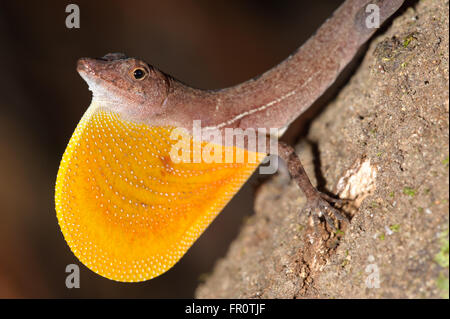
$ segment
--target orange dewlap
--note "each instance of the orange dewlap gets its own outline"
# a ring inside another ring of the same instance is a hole
[[[55,201],[58,221],[65,239],[73,252],[82,263],[95,272],[109,279],[127,282],[143,281],[156,277],[169,269],[181,258],[253,172],[266,154],[256,153],[256,163],[172,163],[169,153],[172,145],[178,141],[170,139],[171,127],[154,127],[143,124],[137,124],[121,119],[119,115],[91,105],[77,127],[62,158],[56,182]],[[247,157],[250,152],[244,151]]]

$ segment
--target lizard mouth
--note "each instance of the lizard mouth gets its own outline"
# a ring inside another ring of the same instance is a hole
[[[128,58],[125,54],[121,53],[109,53],[98,59],[92,58],[80,58],[77,63],[77,71],[81,74],[79,75],[95,74],[95,66],[99,64],[99,63],[115,61],[128,59]]]
[[[104,80],[101,74],[101,70],[103,69],[105,64],[111,61],[119,59],[118,57],[113,60],[112,55],[119,55],[117,54],[109,54],[100,59],[88,58],[80,58],[77,63],[77,70],[80,75],[83,79],[88,85],[89,89],[92,93],[95,100],[109,104],[121,103],[122,101],[119,97],[113,94],[114,90],[110,90],[111,85],[108,81]],[[121,59],[126,57],[121,54]]]
[[[94,66],[94,64],[97,64],[99,60],[94,59],[90,58],[80,58],[77,63],[77,71],[86,82],[88,82],[93,79],[93,78],[96,74]]]

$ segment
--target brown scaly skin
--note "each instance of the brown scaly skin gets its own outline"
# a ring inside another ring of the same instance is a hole
[[[152,125],[183,127],[191,132],[193,120],[202,120],[202,127],[210,127],[218,129],[222,132],[225,128],[267,128],[285,128],[308,108],[335,80],[341,71],[376,30],[367,28],[365,24],[367,4],[376,4],[380,9],[380,25],[402,6],[403,0],[347,0],[318,30],[311,38],[292,55],[280,64],[256,78],[232,87],[216,91],[195,89],[183,84],[144,62],[118,53],[109,54],[100,59],[83,58],[79,60],[77,69],[81,75],[97,93],[94,99],[104,102],[105,107],[121,114],[127,119]],[[332,198],[317,191],[311,184],[298,157],[290,146],[280,142],[278,150],[279,156],[287,162],[290,173],[307,197],[306,210],[312,212],[314,216],[323,215],[333,229],[334,224],[330,216],[335,216],[339,221],[345,218],[328,202],[335,202]],[[139,68],[144,74],[142,78],[136,79],[133,72]],[[102,92],[109,97],[103,99]]]

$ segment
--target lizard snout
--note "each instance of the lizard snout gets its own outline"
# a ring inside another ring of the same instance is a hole
[[[77,63],[77,69],[78,73],[82,74],[91,73],[93,70],[92,65],[95,60],[96,59],[86,58],[80,58]]]

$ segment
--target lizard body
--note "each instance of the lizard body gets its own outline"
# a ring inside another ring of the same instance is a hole
[[[188,133],[188,140],[183,150],[191,151],[206,144],[193,138],[193,120],[200,120],[205,129],[222,133],[227,129],[284,129],[310,106],[332,83],[360,48],[375,31],[365,26],[367,0],[347,0],[317,32],[313,37],[282,63],[258,77],[233,87],[215,91],[195,89],[181,83],[146,63],[120,54],[109,54],[100,59],[83,58],[79,60],[77,70],[86,81],[94,95],[91,104],[75,130],[62,159],[56,185],[55,198],[58,220],[65,238],[75,255],[92,270],[110,279],[121,281],[141,281],[153,278],[168,270],[178,261],[253,172],[267,154],[244,146],[223,145],[218,161],[210,162],[203,159],[195,163],[195,151],[186,153],[190,163],[174,162],[171,158],[171,149],[176,142],[170,136],[174,128],[184,128]],[[309,181],[298,158],[290,147],[281,142],[278,155],[287,161],[290,172],[308,199],[308,209],[317,208],[335,215],[339,220],[343,217],[328,203],[332,199],[316,191]],[[380,10],[380,24],[400,7],[404,0],[374,0]],[[232,161],[224,161],[226,150],[232,150]],[[248,160],[237,162],[238,151]],[[327,222],[332,222],[326,213]]]

